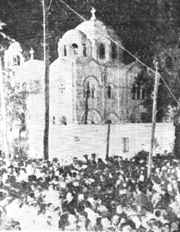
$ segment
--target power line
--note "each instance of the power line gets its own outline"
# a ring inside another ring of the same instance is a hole
[[[15,39],[13,39],[9,36],[4,33],[5,32],[0,31],[0,35],[4,38],[2,39],[6,39],[12,42],[15,42]]]
[[[180,105],[180,104],[175,96],[169,86],[166,81],[162,76],[163,75],[160,75],[161,79],[168,90],[170,94],[174,100],[177,104],[179,107]]]
[[[154,74],[156,74],[156,71],[152,68],[146,64],[142,61],[130,51],[126,48],[120,43],[119,42],[114,40],[111,36],[108,36],[108,37],[103,34],[102,35],[103,37],[108,39],[110,40],[123,50],[126,52],[139,63],[143,66],[145,67]],[[58,0],[63,4],[67,7],[67,8],[84,21],[87,21],[87,19],[81,15],[68,4],[63,0]],[[179,107],[180,103],[179,102],[173,93],[169,86],[165,80],[162,76],[162,75],[159,74],[161,79],[162,79],[163,82],[167,89],[168,89],[169,93],[177,104]]]
[[[68,5],[70,4],[68,4],[64,1],[62,0],[58,0],[63,4],[71,11],[75,14],[80,18],[82,19],[80,20],[87,21],[86,18],[81,15],[71,7]]]
[[[50,1],[49,5],[47,9],[48,9],[48,12],[51,8],[51,7],[53,0],[50,0]]]

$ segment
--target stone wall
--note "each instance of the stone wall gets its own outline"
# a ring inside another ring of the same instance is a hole
[[[76,125],[60,126],[54,125],[50,127],[50,158],[57,157],[64,162],[70,162],[74,156],[82,157],[84,153],[85,154],[90,154],[94,152],[100,157],[104,158],[106,153],[107,125]],[[151,124],[122,124],[118,125],[111,125],[110,144],[110,155],[121,155],[124,157],[132,157],[134,154],[143,149],[148,151],[150,147]],[[158,123],[156,129],[156,152],[172,151],[174,142],[174,127],[172,124],[164,123]],[[42,157],[43,146],[42,144],[43,128],[33,125],[30,129],[30,138],[31,154],[37,157]]]

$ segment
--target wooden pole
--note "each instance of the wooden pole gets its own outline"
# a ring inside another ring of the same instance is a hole
[[[108,160],[109,158],[109,152],[110,138],[111,122],[109,119],[107,122],[108,126],[107,133],[107,137],[106,150],[106,158],[104,159]]]
[[[155,69],[156,71],[155,76],[155,80],[153,96],[153,101],[152,118],[152,124],[151,137],[150,150],[148,160],[148,165],[147,176],[149,179],[151,175],[152,163],[152,157],[154,153],[155,136],[156,122],[157,105],[157,101],[158,89],[159,84],[160,76],[158,72],[158,62],[156,61],[154,61]]]
[[[85,112],[84,123],[87,124],[88,118],[88,112],[89,110],[88,101],[90,93],[90,87],[88,82],[87,85],[87,86],[85,90]]]
[[[49,158],[49,55],[48,36],[48,12],[46,0],[42,0],[43,21],[43,45],[44,63],[44,85],[45,103],[45,119],[44,132],[43,143],[43,147],[44,159],[48,160]]]
[[[178,112],[176,116],[175,117],[174,123],[175,129],[175,135],[174,150],[174,154],[177,159],[180,159],[180,111],[178,108]]]

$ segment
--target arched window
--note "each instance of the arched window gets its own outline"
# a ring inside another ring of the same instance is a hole
[[[93,99],[94,99],[93,103],[96,104],[96,101],[99,94],[99,86],[98,79],[94,76],[88,76],[88,77],[84,79],[83,84],[83,95],[86,100],[88,98],[86,97]]]
[[[17,56],[17,65],[20,65],[20,56]]]
[[[84,91],[84,97],[87,98],[85,97],[89,98],[90,96],[90,86],[89,81],[88,81],[85,86]]]
[[[132,88],[132,99],[135,100],[136,98],[136,84],[134,84]]]
[[[145,97],[145,91],[144,87],[140,84],[134,84],[132,88],[132,99],[135,100],[143,100]]]
[[[13,64],[16,65],[20,65],[20,56],[18,55],[16,56],[14,56],[13,59]]]
[[[96,86],[92,85],[90,91],[91,98],[93,98],[94,100],[95,96],[95,87]]]
[[[78,45],[75,43],[72,44],[73,54],[76,55],[78,54]]]
[[[64,56],[67,56],[67,50],[66,45],[64,45],[64,49],[63,52]]]
[[[116,44],[112,42],[111,45],[111,50],[112,48],[111,53],[112,51],[111,55],[112,53],[112,59],[116,59],[117,57],[117,48]]]
[[[141,91],[141,98],[142,100],[145,99],[145,93],[146,95],[145,90],[142,86]]]
[[[140,83],[138,86],[137,84],[136,91],[136,99],[139,100],[140,100],[141,94],[140,95],[141,89]]]
[[[96,96],[96,88],[94,84],[89,82],[88,80],[87,82],[84,89],[84,97],[87,98],[85,97],[90,98],[94,99]]]
[[[99,57],[100,59],[104,59],[105,57],[105,48],[104,44],[101,43],[99,46]]]
[[[83,44],[83,56],[87,57],[85,56],[87,56],[87,51],[86,44]]]
[[[112,87],[109,85],[107,88],[107,96],[110,100],[112,97]]]
[[[16,57],[13,57],[13,65],[16,65],[17,64],[17,60]]]

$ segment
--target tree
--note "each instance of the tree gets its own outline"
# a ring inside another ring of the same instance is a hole
[[[14,86],[12,78],[13,79],[9,74],[9,70],[4,69],[4,89],[7,91],[4,91],[5,113],[6,121],[4,122],[6,125],[6,135],[9,135],[9,131],[11,133],[15,130],[13,129],[18,129],[18,134],[13,135],[13,140],[9,139],[8,143],[12,144],[11,145],[11,149],[9,150],[13,149],[11,156],[12,155],[18,155],[18,157],[22,156],[22,155],[26,154],[27,145],[26,144],[27,140],[26,121],[26,102],[27,92],[25,88],[16,83]],[[18,152],[16,152],[17,150],[18,148]]]
[[[2,149],[6,156],[9,152],[8,150],[7,133],[6,113],[6,107],[4,85],[4,81],[3,64],[3,60],[2,58],[4,53],[5,45],[5,44],[9,42],[9,39],[7,35],[1,31],[5,25],[4,23],[0,21],[0,114],[2,126],[1,128],[2,134],[1,140],[2,142]]]
[[[175,0],[173,1],[161,1],[157,4],[157,8],[156,25],[157,33],[154,34],[154,39],[150,45],[151,53],[147,53],[151,58],[154,56],[158,57],[160,62],[160,66],[159,71],[162,77],[170,88],[173,93],[171,95],[161,78],[159,89],[159,92],[157,102],[157,121],[160,122],[167,117],[168,110],[168,106],[177,107],[177,104],[172,95],[173,94],[178,100],[180,96],[180,71],[178,63],[178,54],[180,50],[179,34],[179,30],[180,18],[178,12],[180,9],[180,2]],[[143,103],[147,111],[143,116],[143,120],[146,122],[151,122],[152,102],[152,88],[153,84],[154,74],[149,72],[148,70],[144,69],[143,74],[137,81],[142,81],[146,91],[146,97]],[[150,65],[152,68],[152,60],[150,60]]]
[[[157,101],[157,122],[160,122],[169,118],[170,117],[169,112],[169,107],[173,107],[174,108],[178,106],[175,97],[178,101],[180,98],[180,69],[178,63],[178,54],[180,50],[176,43],[176,46],[172,46],[172,45],[168,48],[165,49],[158,53],[160,62],[158,63],[160,64],[159,71],[162,77],[160,81],[159,91]],[[136,82],[139,83],[139,82],[144,86],[146,94],[146,96],[143,102],[143,104],[146,108],[146,112],[143,116],[143,121],[148,122],[152,121],[151,120],[152,104],[152,94],[154,75],[153,73],[149,73],[147,69],[144,69],[141,74],[137,79]],[[170,91],[171,89],[171,94],[169,91],[167,87],[168,84]],[[172,62],[169,61],[172,60]]]

